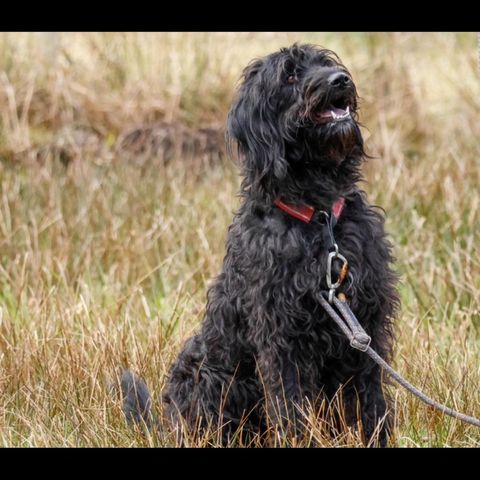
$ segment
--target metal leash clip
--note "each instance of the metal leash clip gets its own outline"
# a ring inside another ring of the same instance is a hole
[[[327,267],[326,278],[327,286],[329,290],[329,296],[328,300],[330,304],[332,304],[336,289],[340,286],[346,277],[348,273],[348,268],[349,268],[347,259],[343,255],[339,253],[338,249],[338,245],[334,242],[334,251],[330,252],[328,256],[327,263]],[[332,282],[332,262],[337,259],[342,262],[342,265],[337,279],[335,283]]]

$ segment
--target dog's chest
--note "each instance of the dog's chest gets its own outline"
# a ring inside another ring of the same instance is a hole
[[[304,299],[309,303],[308,299],[327,287],[326,281],[327,259],[334,241],[338,246],[339,252],[347,259],[349,267],[349,276],[342,287],[351,298],[366,290],[364,283],[381,276],[381,272],[375,272],[375,268],[381,268],[378,259],[371,258],[375,253],[374,243],[381,232],[375,232],[366,210],[358,206],[349,204],[350,210],[345,213],[333,229],[333,239],[329,236],[327,227],[318,221],[307,223],[286,217],[283,212],[274,212],[273,216],[260,218],[244,217],[239,223],[232,226],[226,261],[226,272],[235,272],[235,293],[244,292],[247,301],[258,290],[272,297],[274,302],[296,308],[304,304],[297,299]],[[332,262],[332,276],[337,277],[341,266],[341,262]]]
[[[307,271],[320,270],[321,273],[325,273],[327,266],[327,259],[330,253],[334,251],[337,246],[338,252],[347,257],[347,261],[352,265],[356,264],[358,259],[364,257],[365,253],[364,244],[362,237],[362,233],[368,229],[368,225],[362,225],[362,223],[351,219],[347,219],[337,224],[334,229],[329,229],[325,224],[317,222],[305,225],[298,225],[293,229],[290,237],[287,242],[291,241],[291,248],[285,247],[286,251],[290,250],[290,255],[286,255],[284,260],[288,263],[296,264]],[[341,263],[337,262],[333,262],[332,267],[334,270],[340,267]]]
[[[345,216],[330,233],[325,225],[318,222],[313,222],[309,224],[298,223],[293,225],[287,234],[283,235],[277,258],[278,265],[274,272],[276,278],[272,281],[277,281],[289,290],[289,296],[302,296],[304,292],[307,297],[312,293],[327,289],[326,275],[329,254],[334,250],[333,244],[338,245],[338,250],[347,260],[349,273],[342,285],[341,289],[351,297],[361,295],[365,290],[365,282],[380,276],[375,270],[376,261],[371,256],[375,253],[372,245],[375,241],[374,234],[368,221],[364,221],[361,215],[356,218],[351,216]],[[343,262],[334,260],[331,265],[333,282],[337,279]]]

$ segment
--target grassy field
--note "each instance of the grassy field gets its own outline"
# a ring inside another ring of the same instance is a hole
[[[0,446],[132,446],[175,445],[169,435],[159,438],[129,429],[107,388],[118,365],[126,365],[143,376],[158,399],[167,370],[186,338],[197,328],[204,312],[206,287],[221,267],[227,227],[238,204],[239,179],[235,165],[224,157],[206,163],[200,154],[186,160],[180,151],[167,163],[161,153],[139,156],[118,147],[118,140],[132,129],[161,122],[195,131],[201,126],[221,130],[240,71],[249,60],[296,41],[316,43],[335,50],[351,70],[362,98],[360,114],[368,151],[373,157],[365,166],[365,188],[372,202],[384,206],[401,276],[402,309],[397,321],[396,368],[431,396],[469,414],[480,416],[480,231],[480,82],[476,34],[424,33],[67,33],[63,34],[0,33]],[[393,389],[398,412],[392,447],[480,446],[480,431],[429,409],[401,389]],[[312,425],[311,434],[321,445],[361,446],[355,433],[335,440],[325,438],[319,425]],[[206,445],[207,439],[195,439],[189,445]]]

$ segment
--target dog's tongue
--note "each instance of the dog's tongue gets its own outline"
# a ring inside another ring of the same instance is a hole
[[[342,109],[340,108],[332,107],[331,111],[332,111],[337,115],[343,115],[347,114],[347,110]]]

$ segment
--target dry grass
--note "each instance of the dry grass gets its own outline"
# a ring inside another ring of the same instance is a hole
[[[227,162],[208,167],[185,168],[181,158],[165,166],[159,156],[139,165],[133,158],[118,156],[113,147],[119,135],[130,128],[159,121],[178,121],[187,126],[222,126],[240,69],[251,59],[298,40],[319,43],[336,51],[352,71],[362,96],[361,115],[369,152],[376,157],[365,166],[366,188],[372,202],[382,205],[388,213],[388,228],[396,245],[403,306],[398,322],[397,368],[432,396],[478,417],[480,372],[479,323],[480,287],[479,227],[480,89],[475,34],[438,34],[176,33],[66,34],[50,37],[40,34],[0,34],[0,444],[6,446],[135,446],[176,444],[170,436],[155,438],[127,428],[107,388],[117,365],[123,364],[142,374],[158,399],[167,369],[184,341],[201,322],[207,284],[218,272],[223,256],[226,230],[238,201],[236,196],[239,180],[234,166]],[[393,446],[480,446],[480,434],[476,429],[434,412],[401,390],[394,389],[398,412]],[[64,128],[90,127],[100,137],[102,149],[81,149],[67,168],[49,153],[39,161],[28,153],[51,141]],[[321,424],[310,417],[311,436],[323,445],[361,445],[355,433],[333,440],[325,436]],[[212,438],[193,438],[189,444],[197,447],[216,441]],[[287,440],[280,435],[277,444],[284,445]]]

